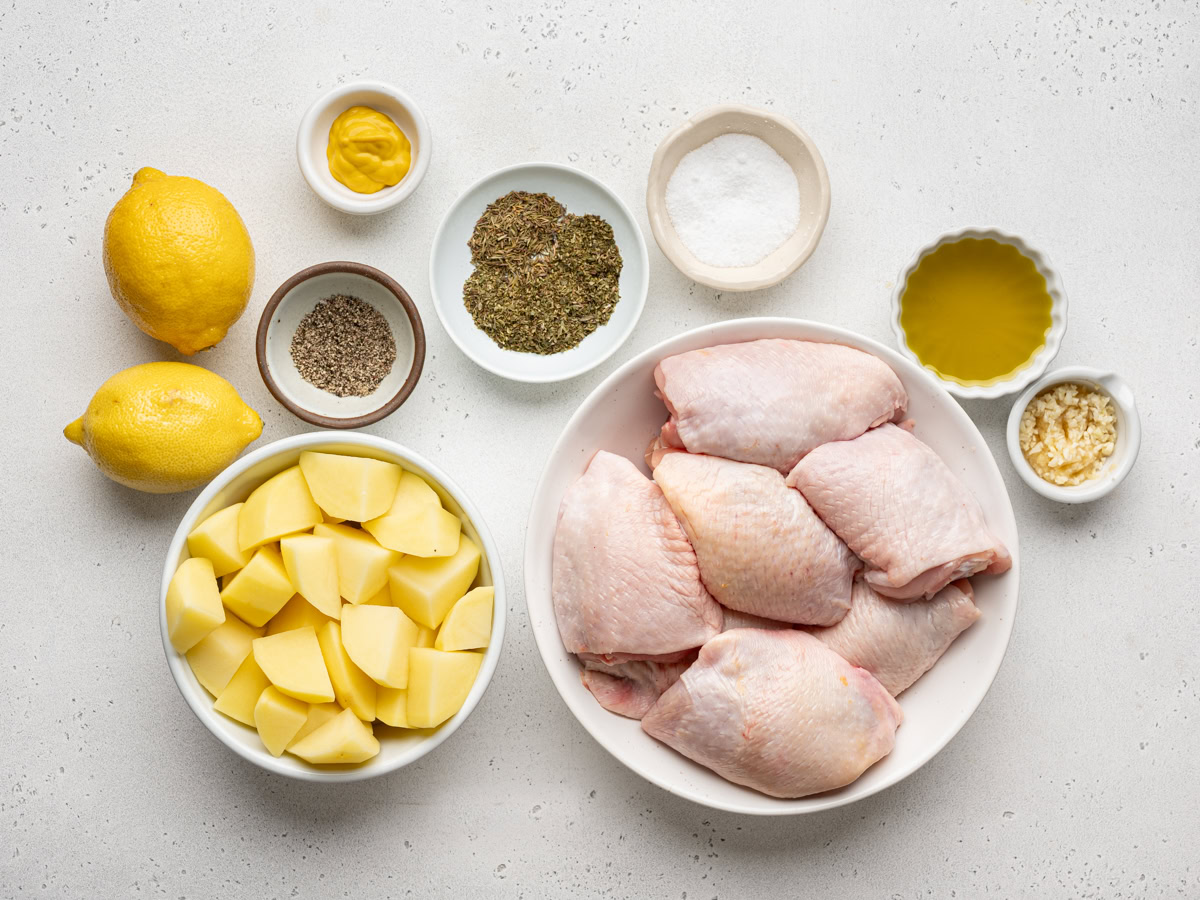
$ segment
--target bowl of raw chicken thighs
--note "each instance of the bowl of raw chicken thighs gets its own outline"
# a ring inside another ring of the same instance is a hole
[[[572,417],[551,453],[535,494],[526,536],[525,583],[530,619],[543,661],[566,704],[594,739],[629,768],[668,791],[713,808],[762,815],[809,813],[861,800],[911,775],[945,746],[978,708],[999,669],[1011,633],[1019,582],[1016,522],[999,470],[979,432],[958,404],[929,374],[880,343],[832,326],[794,319],[753,318],[701,327],[665,341],[624,364],[595,389]]]

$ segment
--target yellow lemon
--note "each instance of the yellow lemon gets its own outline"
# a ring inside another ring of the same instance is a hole
[[[104,474],[125,486],[151,493],[167,493],[190,490],[208,482],[238,456],[242,449],[261,434],[263,424],[257,413],[244,403],[230,382],[205,369],[181,362],[154,362],[131,367],[109,378],[94,395],[84,415],[64,428],[65,438],[83,447]]]
[[[249,235],[237,211],[219,191],[196,179],[167,175],[153,168],[142,168],[135,174],[132,186],[111,210],[104,229],[103,263],[111,291],[118,305],[141,330],[189,355],[217,344],[246,308],[254,282],[254,254]]]

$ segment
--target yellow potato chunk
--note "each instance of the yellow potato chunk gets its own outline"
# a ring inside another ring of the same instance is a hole
[[[335,694],[313,626],[304,627],[256,639],[253,643],[253,652],[257,662],[270,681],[282,692],[297,699],[313,703],[333,702]]]
[[[474,588],[457,601],[446,616],[438,632],[434,645],[435,649],[449,651],[479,649],[488,647],[492,627],[494,588],[489,586]]]
[[[242,568],[249,560],[250,554],[241,549],[238,536],[238,521],[240,512],[244,504],[238,503],[223,509],[209,516],[188,535],[187,544],[190,556],[206,558],[212,563],[215,576],[220,577]]]
[[[311,626],[316,629],[330,618],[318,610],[300,595],[296,594],[284,606],[278,613],[269,620],[266,627],[266,635],[272,635],[306,626]]]
[[[390,513],[379,518],[363,523],[363,528],[372,534],[381,545],[396,551],[421,557],[441,557],[450,556],[457,551],[460,537],[461,523],[458,518],[440,506],[426,506],[394,515]]]
[[[408,684],[408,650],[415,645],[419,631],[419,627],[399,609],[393,606],[360,605],[346,607],[341,623],[341,636],[344,647],[351,660],[378,684],[394,688],[404,688]]]
[[[362,762],[378,754],[380,746],[368,727],[348,709],[289,747],[291,752],[310,763],[317,764],[352,764]]]
[[[399,513],[404,510],[416,509],[422,506],[441,506],[441,501],[437,493],[425,480],[413,473],[405,471],[402,475],[388,513]]]
[[[402,610],[416,622],[429,628],[437,628],[451,607],[469,588],[478,571],[481,555],[478,546],[464,534],[460,540],[458,549],[454,555],[447,557],[422,558],[408,555],[392,565],[388,571],[393,604]]]
[[[410,668],[406,712],[409,728],[432,728],[444,722],[458,712],[470,691],[483,660],[483,654],[472,652],[448,652],[425,648],[414,648],[410,653]]]
[[[262,626],[280,610],[295,593],[293,586],[287,575],[279,550],[272,544],[259,547],[245,567],[238,571],[222,590],[220,596],[223,603],[237,616],[252,626]]]
[[[340,596],[354,604],[364,603],[388,583],[388,567],[400,558],[398,554],[381,546],[367,533],[354,527],[343,525],[319,524],[314,529],[314,535],[334,538]]]
[[[391,505],[403,471],[399,465],[375,459],[309,451],[300,454],[299,466],[314,500],[325,514],[333,517],[360,522],[382,515]]]
[[[186,656],[194,674],[202,686],[215,697],[220,695],[243,662],[252,652],[252,641],[262,635],[262,629],[252,628],[231,615],[191,649]]]
[[[243,662],[214,703],[214,709],[242,723],[253,727],[255,706],[262,692],[270,686],[270,682],[257,663],[253,655],[249,655]]]
[[[383,687],[379,687],[377,697],[376,718],[385,724],[396,727],[408,728],[407,715],[407,690]]]
[[[416,644],[417,647],[433,647],[436,641],[437,630],[421,625],[419,628],[419,632]]]
[[[283,694],[273,685],[263,691],[256,702],[253,713],[254,724],[264,745],[273,756],[279,757],[307,721],[309,714],[309,704]]]
[[[169,584],[165,602],[169,638],[177,652],[186,653],[226,619],[211,561],[205,558],[193,557],[183,561],[174,574]]]
[[[286,572],[295,590],[313,606],[330,618],[340,618],[341,606],[334,539],[327,537],[322,537],[310,534],[301,534],[281,538],[280,550]]]
[[[247,551],[290,534],[306,531],[323,521],[321,511],[313,499],[306,482],[298,466],[294,466],[279,473],[255,489],[245,501],[238,518],[238,537],[240,549]]]
[[[364,721],[372,721],[376,716],[376,683],[350,659],[343,645],[339,622],[329,620],[318,630],[317,637],[338,704],[345,708]]]
[[[385,584],[379,591],[363,602],[364,605],[387,606],[392,606],[389,586]]]
[[[307,718],[296,734],[288,744],[286,749],[290,750],[298,742],[324,724],[334,718],[342,712],[342,707],[335,703],[325,703],[323,704],[309,704]]]

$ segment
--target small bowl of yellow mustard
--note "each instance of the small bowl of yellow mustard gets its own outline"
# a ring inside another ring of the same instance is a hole
[[[1067,302],[1061,279],[1045,255],[1018,237],[993,228],[970,228],[946,234],[919,250],[900,275],[893,296],[893,327],[901,352],[931,372],[955,396],[970,399],[992,399],[1018,392],[1043,374],[1058,351],[1066,328]]]
[[[297,157],[301,172],[313,192],[335,209],[355,215],[373,215],[395,207],[415,191],[428,168],[432,147],[428,125],[418,106],[403,92],[380,81],[360,81],[336,87],[316,100],[301,119],[297,139]]]

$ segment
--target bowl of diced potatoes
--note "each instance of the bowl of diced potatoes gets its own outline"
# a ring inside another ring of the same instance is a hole
[[[281,439],[234,462],[201,493],[183,518],[169,549],[162,582],[160,621],[169,668],[188,705],[216,737],[244,758],[278,774],[319,781],[356,781],[398,769],[429,753],[453,733],[477,705],[494,673],[501,651],[505,621],[503,578],[495,545],[475,506],[439,468],[399,444],[370,435],[317,432]]]

